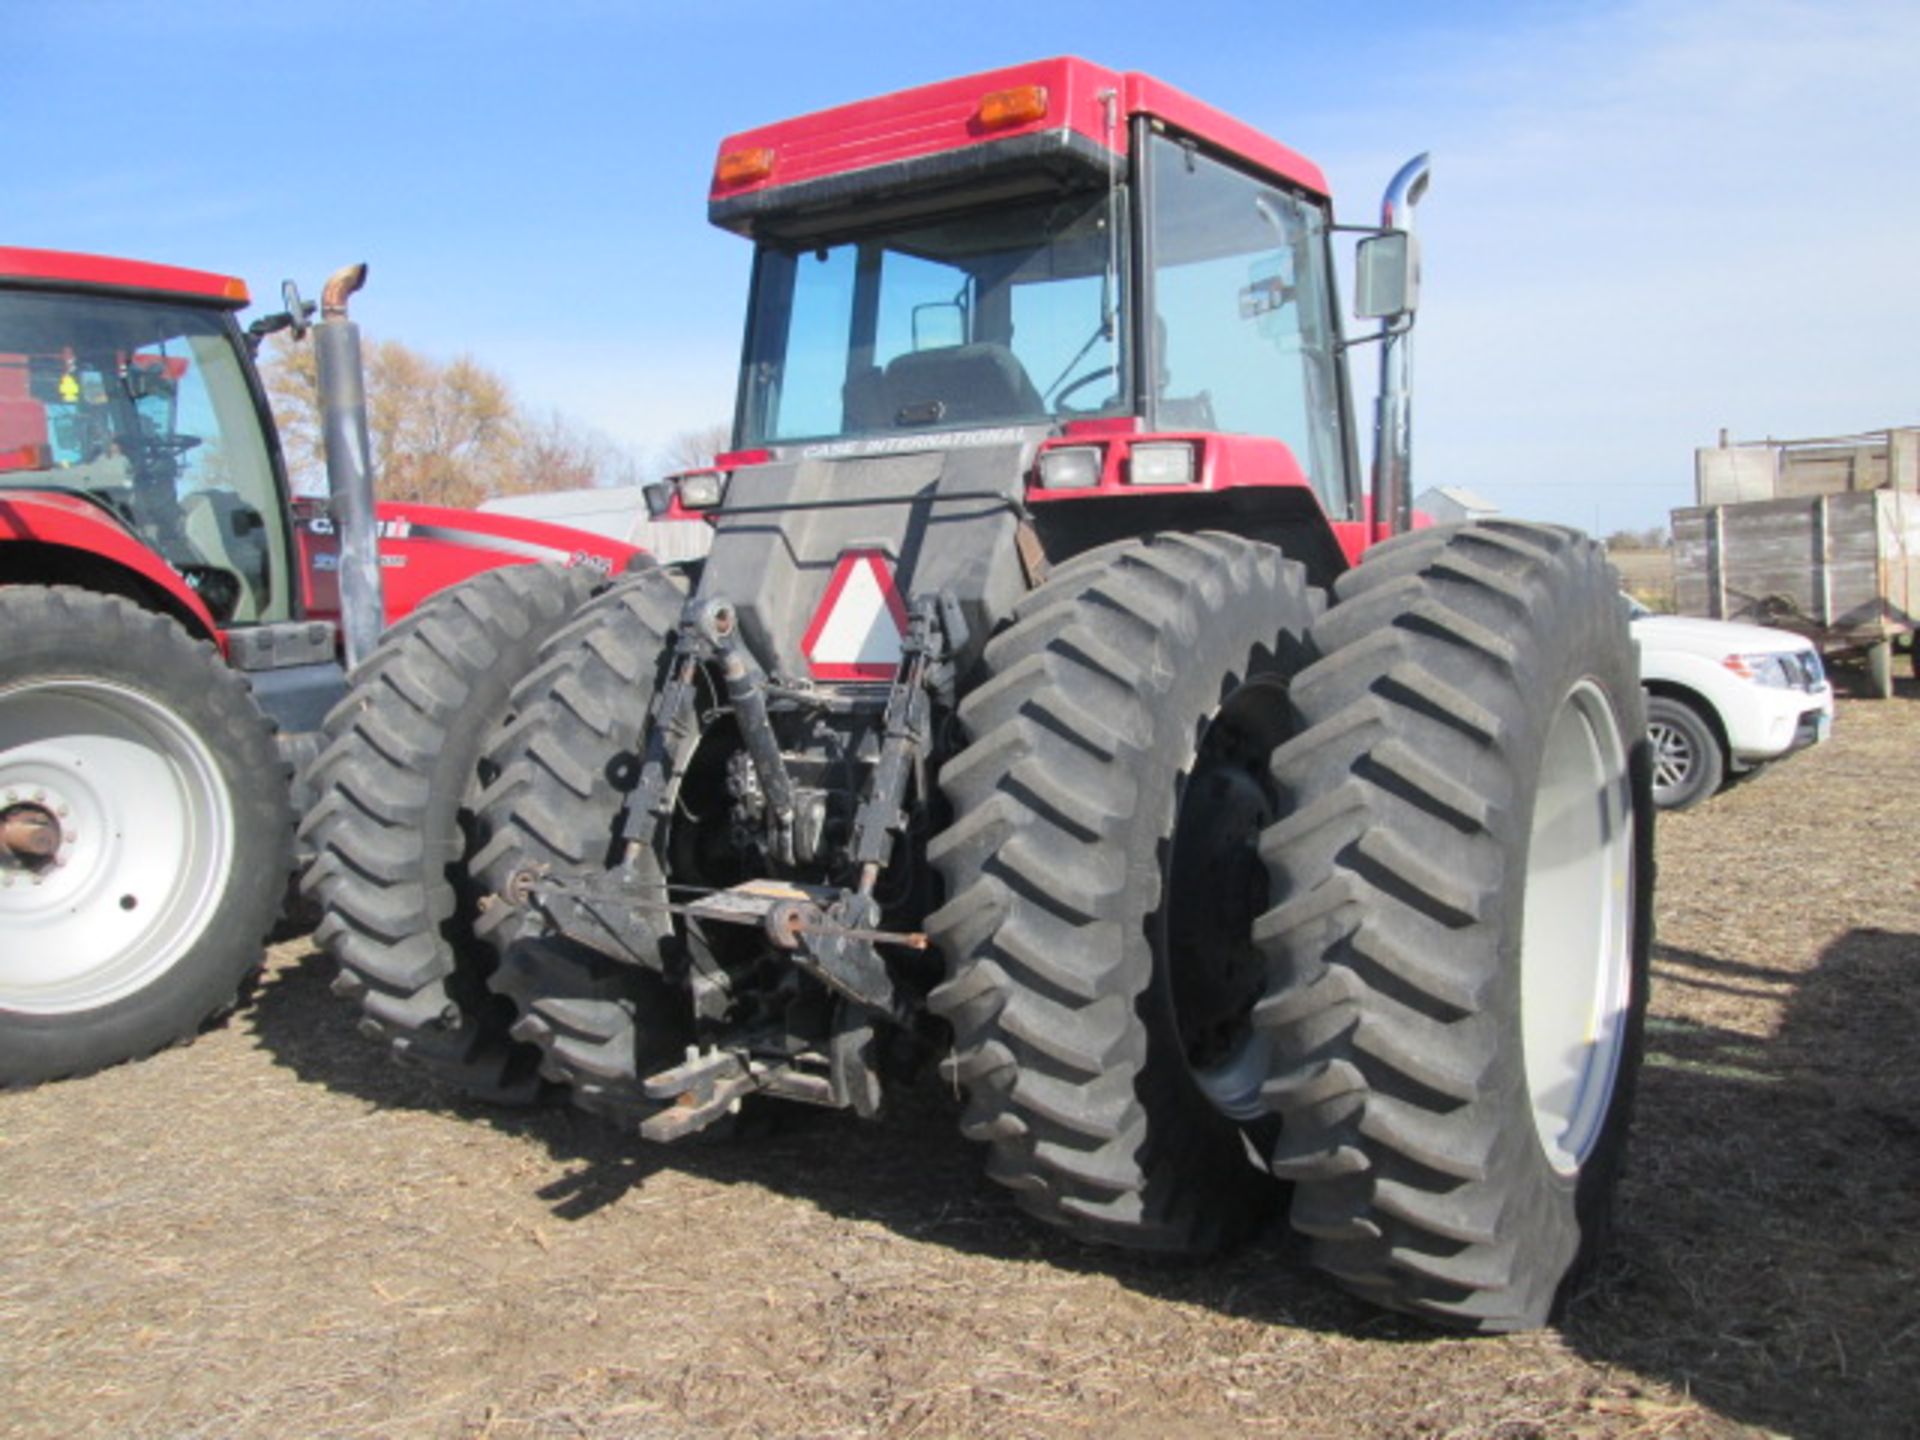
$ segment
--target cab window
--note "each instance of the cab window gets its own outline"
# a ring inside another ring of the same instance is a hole
[[[1328,281],[1327,214],[1319,203],[1226,166],[1191,144],[1155,134],[1148,163],[1153,165],[1151,243],[1157,374],[1151,377],[1151,422],[1155,429],[1216,431],[1271,437],[1285,442],[1331,514],[1344,515],[1347,507],[1332,289]]]

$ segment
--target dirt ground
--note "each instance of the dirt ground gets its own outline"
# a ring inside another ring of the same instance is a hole
[[[1834,741],[1662,825],[1655,1020],[1618,1243],[1598,1283],[1560,1331],[1494,1340],[1451,1339],[1369,1311],[1309,1272],[1283,1236],[1205,1269],[1158,1266],[1082,1249],[1026,1223],[980,1175],[980,1157],[956,1136],[953,1100],[929,1086],[879,1124],[828,1114],[775,1136],[649,1149],[562,1110],[504,1115],[454,1103],[362,1041],[306,943],[281,945],[251,1006],[192,1046],[83,1081],[0,1097],[0,1431],[11,1437],[487,1437],[1223,1435],[1483,1437],[1920,1435],[1920,808],[1909,800],[1920,741],[1920,695],[1908,683],[1893,703],[1844,702]]]

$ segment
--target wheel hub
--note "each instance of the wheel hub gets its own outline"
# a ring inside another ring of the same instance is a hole
[[[1649,740],[1653,756],[1655,785],[1666,792],[1683,787],[1690,777],[1696,762],[1693,748],[1685,734],[1676,726],[1656,721],[1649,724]]]
[[[65,843],[57,814],[40,801],[40,797],[32,802],[12,805],[0,810],[0,865],[35,873],[59,863],[59,853]]]

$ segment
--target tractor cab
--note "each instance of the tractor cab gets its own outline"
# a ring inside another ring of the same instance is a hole
[[[1045,512],[1035,503],[1066,499],[1176,502],[1226,529],[1263,533],[1317,528],[1323,580],[1345,563],[1324,526],[1363,514],[1330,244],[1333,225],[1324,177],[1309,161],[1161,83],[1065,58],[937,85],[736,135],[723,144],[709,201],[711,220],[757,242],[738,403],[736,448],[779,460],[858,457],[1009,443],[1049,552],[1067,553],[1156,523],[1142,509],[1080,506]]]
[[[241,281],[167,267],[13,250],[0,252],[0,498],[23,490],[71,497],[109,515],[181,577],[218,626],[291,620],[295,613],[285,485],[270,420],[234,314],[249,298]],[[114,274],[71,273],[89,263]]]

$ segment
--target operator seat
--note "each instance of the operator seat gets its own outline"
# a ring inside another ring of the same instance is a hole
[[[904,353],[889,361],[879,381],[879,428],[1037,418],[1046,414],[1042,398],[1018,358],[1004,344],[977,342]]]
[[[185,536],[204,564],[226,572],[238,583],[238,600],[228,620],[244,623],[259,620],[271,598],[268,545],[265,523],[259,512],[233,492],[222,488],[191,491],[180,502]]]

